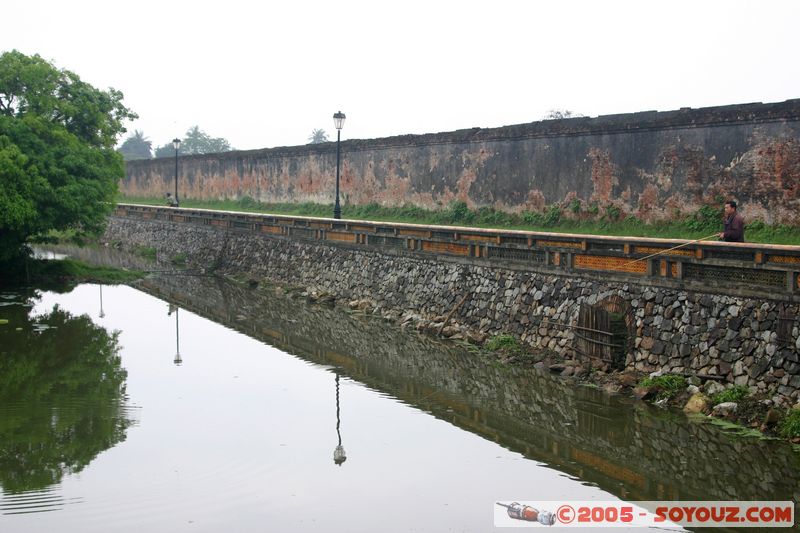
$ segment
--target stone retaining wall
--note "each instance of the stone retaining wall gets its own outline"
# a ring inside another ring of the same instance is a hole
[[[798,304],[763,298],[736,297],[647,286],[476,265],[467,258],[437,257],[436,261],[405,255],[399,251],[377,252],[204,227],[113,217],[104,239],[130,247],[155,247],[163,259],[185,254],[189,263],[231,274],[244,274],[250,277],[332,294],[337,300],[366,301],[378,311],[402,321],[433,321],[436,326],[452,311],[446,333],[463,337],[476,332],[487,335],[511,333],[530,346],[571,354],[575,339],[574,327],[581,304],[604,306],[625,313],[628,326],[629,352],[624,366],[646,372],[658,371],[719,376],[725,381],[745,385],[774,394],[800,399],[800,340],[797,321]]]

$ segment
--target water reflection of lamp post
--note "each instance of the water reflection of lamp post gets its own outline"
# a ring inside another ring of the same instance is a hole
[[[105,315],[103,309],[103,300],[102,289],[103,285],[101,283],[100,286],[100,310],[99,317],[103,319]]]
[[[346,461],[346,456],[345,451],[341,443],[340,424],[339,394],[339,374],[336,372],[335,384],[336,382],[336,412],[337,422],[336,427],[338,440],[338,444],[334,451],[334,461],[336,465],[341,466],[342,463]]]
[[[180,366],[182,363],[179,346],[179,308],[173,304],[169,304],[168,316],[172,314],[174,310],[176,321],[175,323],[176,327],[176,353],[175,357],[173,361],[175,365]]]

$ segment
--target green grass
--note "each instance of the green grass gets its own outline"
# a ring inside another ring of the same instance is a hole
[[[157,251],[155,247],[138,246],[132,251],[136,254],[147,259],[155,261],[157,257]]]
[[[185,253],[181,253],[171,257],[170,262],[175,265],[178,266],[185,266],[186,264],[186,255]]]
[[[727,402],[738,402],[749,395],[750,392],[748,387],[741,385],[737,385],[733,387],[715,394],[711,398],[712,404],[715,405]]]
[[[519,341],[514,336],[506,334],[501,334],[493,337],[486,342],[485,347],[491,351],[506,351],[515,353],[523,351]]]
[[[423,224],[467,226],[472,227],[602,235],[686,239],[699,239],[721,230],[720,209],[706,205],[693,214],[675,214],[676,221],[648,224],[633,216],[622,218],[619,209],[613,205],[601,206],[596,204],[584,205],[575,200],[565,207],[553,205],[542,212],[507,213],[490,207],[470,209],[465,202],[457,201],[439,210],[429,210],[409,205],[398,207],[385,207],[375,203],[343,207],[342,216],[346,219]],[[234,211],[244,211],[297,216],[332,217],[333,205],[310,203],[260,203],[249,197],[236,200],[203,200],[181,199],[181,207]],[[769,226],[757,220],[747,225],[746,236],[748,242],[800,245],[800,230],[794,227],[777,225]],[[121,197],[118,202],[165,206],[161,198]]]
[[[771,440],[775,437],[769,437],[757,429],[746,427],[737,423],[714,417],[708,417],[702,418],[708,423],[712,425],[717,426],[724,430],[728,434],[736,437],[753,438],[761,440]]]
[[[62,260],[38,260],[29,262],[29,273],[32,280],[39,281],[50,281],[55,282],[60,281],[91,282],[113,284],[127,283],[145,276],[143,272],[132,270],[123,270],[109,267],[93,266],[71,259]]]
[[[656,397],[657,400],[669,399],[681,391],[686,389],[687,385],[687,381],[683,376],[675,375],[664,375],[653,378],[646,378],[641,381],[639,387],[654,387],[658,389]]]
[[[791,409],[787,415],[782,421],[780,425],[780,433],[783,437],[790,438],[800,437],[800,409]]]
[[[37,236],[33,241],[37,243],[66,243],[75,244],[79,246],[87,245],[90,240],[90,237],[74,229],[66,229],[64,230],[51,230],[42,235]]]

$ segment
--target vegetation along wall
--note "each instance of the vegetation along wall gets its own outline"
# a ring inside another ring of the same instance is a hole
[[[649,111],[629,114],[550,120],[490,129],[477,128],[443,133],[342,141],[341,189],[344,205],[378,203],[389,207],[410,204],[434,210],[459,199],[472,207],[489,206],[510,212],[541,211],[553,204],[579,206],[586,211],[613,207],[647,221],[673,218],[708,204],[718,204],[721,197],[738,199],[748,220],[800,225],[800,98],[772,104],[750,104],[661,112]],[[332,203],[336,168],[336,142],[309,145],[180,157],[179,186],[182,199],[238,199],[249,197],[264,203],[287,202]],[[120,190],[128,197],[160,197],[173,188],[174,162],[172,158],[128,162]]]

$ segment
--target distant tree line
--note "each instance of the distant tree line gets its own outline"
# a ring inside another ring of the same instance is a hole
[[[125,160],[147,159],[174,156],[175,150],[171,141],[153,149],[151,141],[146,137],[142,131],[136,130],[124,140],[118,149],[123,156]],[[198,127],[193,125],[185,134],[181,142],[179,153],[185,155],[228,152],[233,149],[228,141],[221,137],[213,138]]]
[[[579,113],[574,112],[570,110],[562,109],[550,109],[542,118],[542,120],[554,120],[570,118],[574,118],[585,117],[586,115]]]

